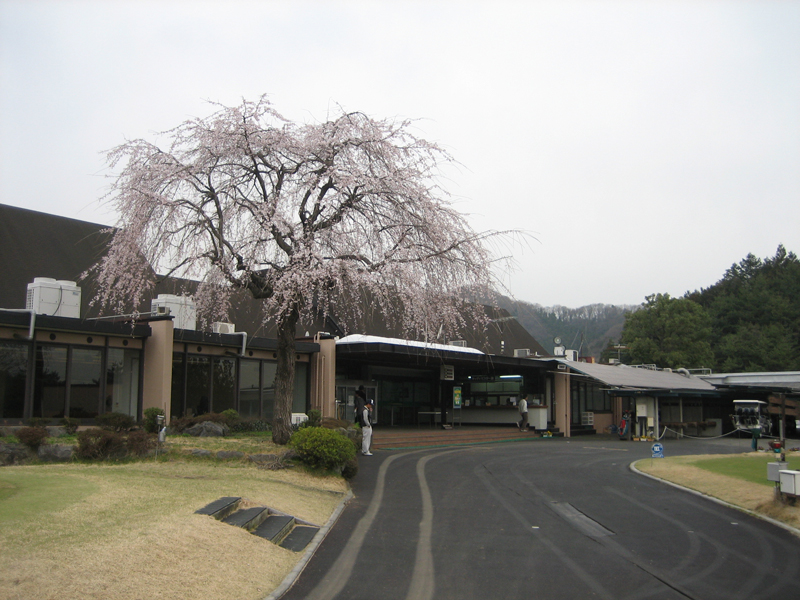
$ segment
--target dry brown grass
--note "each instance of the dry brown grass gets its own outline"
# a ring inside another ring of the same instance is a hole
[[[652,460],[644,459],[637,462],[635,467],[641,471],[719,499],[731,504],[780,521],[800,529],[800,506],[789,506],[775,501],[775,493],[772,487],[714,473],[694,465],[697,461],[718,458],[730,458],[730,455],[703,455],[701,456],[683,456]],[[763,458],[753,453],[745,453],[743,457],[758,459]]]
[[[3,521],[0,527],[0,599],[55,599],[94,598],[107,600],[147,598],[172,599],[206,598],[239,600],[263,598],[278,585],[302,556],[206,516],[195,515],[194,511],[222,496],[240,496],[255,504],[268,506],[314,523],[324,524],[346,492],[346,484],[341,478],[312,476],[295,470],[269,471],[246,465],[231,469],[214,463],[172,461],[168,463],[147,462],[115,466],[60,465],[4,468],[0,476],[13,483],[14,473],[34,469],[43,476],[69,476],[91,481],[85,496],[57,510],[30,518]]]

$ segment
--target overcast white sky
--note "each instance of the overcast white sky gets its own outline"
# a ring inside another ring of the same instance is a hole
[[[516,298],[545,305],[637,304],[656,291],[676,296],[717,282],[727,268],[751,252],[762,258],[773,256],[779,243],[800,254],[800,0],[708,1],[386,1],[364,2],[321,1],[252,2],[0,0],[0,202],[110,225],[116,218],[98,203],[106,187],[103,151],[131,138],[149,138],[191,117],[210,114],[209,99],[231,105],[267,92],[279,112],[298,121],[321,121],[336,104],[377,117],[416,117],[419,134],[447,148],[464,167],[452,174],[447,188],[476,229],[525,229],[538,240],[513,249],[519,269],[505,280]]]

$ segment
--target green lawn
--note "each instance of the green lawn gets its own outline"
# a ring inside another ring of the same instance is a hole
[[[692,461],[695,466],[714,473],[763,485],[773,487],[775,483],[767,480],[767,463],[780,460],[780,454],[760,453],[751,454]],[[795,470],[800,470],[800,457],[795,454],[787,457],[788,469]]]
[[[75,476],[52,473],[44,478],[40,472],[33,470],[28,471],[4,469],[0,471],[0,525],[8,526],[10,521],[23,521],[37,518],[42,515],[62,510],[88,496],[97,490],[97,486],[91,481]]]
[[[311,474],[301,468],[270,471],[243,460],[194,459],[173,451],[161,460],[92,464],[80,463],[7,466],[0,471],[0,600],[27,598],[121,600],[149,597],[145,590],[159,590],[159,599],[210,598],[221,600],[257,600],[272,591],[302,556],[229,525],[195,514],[196,510],[223,496],[241,496],[253,505],[267,506],[322,526],[346,494],[347,485],[340,477]],[[198,445],[213,445],[202,440]]]

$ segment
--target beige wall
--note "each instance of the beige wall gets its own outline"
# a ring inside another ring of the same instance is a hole
[[[320,352],[311,356],[311,378],[310,405],[312,409],[320,410],[323,417],[336,417],[335,393],[336,344],[334,339],[315,339],[314,341],[320,345]]]
[[[571,437],[570,426],[570,409],[571,405],[570,398],[570,379],[568,371],[554,371],[555,416],[554,416],[556,429],[564,433],[565,437]]]
[[[160,320],[150,321],[151,335],[147,340],[144,355],[143,382],[143,410],[152,407],[161,408],[166,416],[166,422],[169,423],[171,419],[171,391],[173,351],[173,319]]]

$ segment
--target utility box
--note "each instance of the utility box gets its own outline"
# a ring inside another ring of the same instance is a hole
[[[196,330],[196,306],[192,298],[187,296],[180,296],[169,294],[159,294],[157,298],[151,301],[151,312],[159,314],[170,314],[174,316],[174,327],[178,329],[192,330]],[[170,309],[165,313],[164,308]]]
[[[772,462],[767,464],[768,470],[768,481],[775,482],[780,482],[780,476],[779,472],[787,469],[788,463],[786,462],[776,461],[778,462]]]
[[[796,496],[800,494],[800,471],[790,470],[782,470],[779,472],[780,476],[780,483],[781,493]]]
[[[37,314],[75,318],[80,318],[81,290],[74,281],[59,280],[45,277],[35,277],[33,283],[28,284],[27,289],[26,308],[33,311]]]
[[[292,413],[291,418],[292,425],[299,425],[304,422],[308,420],[308,416],[304,413]]]
[[[547,408],[534,406],[532,408],[529,404],[529,427],[535,430],[542,431],[547,430]]]

